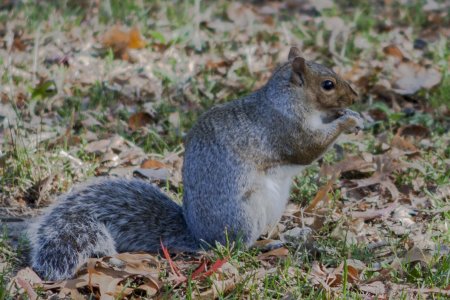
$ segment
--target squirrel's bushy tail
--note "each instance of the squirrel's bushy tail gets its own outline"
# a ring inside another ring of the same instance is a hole
[[[164,194],[157,188],[141,180],[110,179],[98,181],[77,189],[59,199],[55,205],[36,223],[29,229],[29,236],[31,243],[31,260],[33,269],[46,279],[55,280],[64,279],[72,277],[79,266],[86,262],[89,257],[110,255],[120,252],[128,252],[139,251],[156,252],[160,250],[161,241],[171,251],[195,251],[200,248],[199,243],[192,235],[186,224],[181,207]]]
[[[38,274],[49,280],[57,280],[70,278],[81,264],[85,263],[89,257],[112,255],[116,253],[114,241],[106,227],[88,215],[82,216],[83,212],[78,216],[73,216],[66,218],[61,216],[56,219],[49,219],[56,216],[48,215],[40,224],[42,225],[35,229],[35,234],[33,234],[31,255],[32,267]]]

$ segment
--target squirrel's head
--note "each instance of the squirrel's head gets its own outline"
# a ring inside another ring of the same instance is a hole
[[[292,47],[290,50],[288,58],[292,68],[291,84],[302,86],[307,99],[315,108],[321,110],[340,109],[348,106],[355,102],[358,96],[357,94],[348,83],[330,69],[322,65],[313,62],[307,61],[302,57],[298,48]]]

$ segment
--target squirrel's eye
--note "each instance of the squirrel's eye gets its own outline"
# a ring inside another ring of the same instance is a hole
[[[329,80],[326,80],[321,83],[322,88],[326,90],[326,91],[330,91],[330,90],[334,89],[335,86],[333,81]]]

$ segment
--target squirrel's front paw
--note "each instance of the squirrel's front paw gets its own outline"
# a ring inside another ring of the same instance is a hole
[[[345,109],[339,114],[343,115],[340,118],[342,119],[344,126],[343,131],[346,133],[356,133],[363,129],[364,127],[364,121],[361,115],[357,112],[353,111],[349,109]]]

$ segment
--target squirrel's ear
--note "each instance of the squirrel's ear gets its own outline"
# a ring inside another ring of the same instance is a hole
[[[291,61],[297,57],[301,56],[301,54],[300,50],[296,47],[291,47],[288,57],[288,60]]]
[[[295,72],[301,74],[305,74],[306,70],[306,62],[304,58],[299,56],[298,56],[294,58],[292,62],[292,67]]]
[[[306,68],[307,68],[305,59],[303,57],[297,56],[292,61],[292,70],[291,81],[294,83],[298,85],[302,85],[305,83],[305,79],[307,75],[307,71]]]

